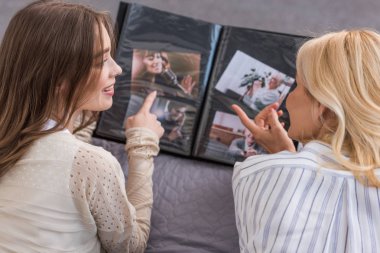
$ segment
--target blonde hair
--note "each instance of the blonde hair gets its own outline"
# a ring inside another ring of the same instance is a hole
[[[340,32],[330,33],[307,41],[299,50],[297,57],[297,74],[304,84],[305,88],[316,101],[328,108],[333,117],[332,121],[321,120],[329,124],[328,133],[318,138],[331,144],[333,152],[339,163],[343,168],[352,172],[363,183],[366,178],[369,184],[380,187],[380,182],[375,174],[375,170],[380,164],[380,34],[370,30],[345,30]],[[344,155],[349,156],[348,160]]]

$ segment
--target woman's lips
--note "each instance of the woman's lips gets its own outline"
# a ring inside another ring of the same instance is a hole
[[[114,84],[113,84],[109,86],[108,86],[104,89],[101,91],[107,95],[112,96],[114,95]]]

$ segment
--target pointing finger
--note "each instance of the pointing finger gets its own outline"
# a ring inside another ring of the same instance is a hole
[[[255,122],[258,126],[263,127],[267,126],[266,125],[266,123],[265,123],[269,114],[270,114],[272,109],[277,110],[279,106],[280,105],[276,102],[267,106],[262,110],[259,113],[255,118]]]
[[[231,107],[235,112],[238,116],[245,127],[247,127],[253,134],[258,131],[257,130],[258,127],[256,125],[247,115],[239,106],[234,104]]]
[[[154,91],[149,94],[148,95],[145,99],[144,102],[139,111],[139,113],[149,113],[154,101],[156,97],[157,93],[158,92]]]

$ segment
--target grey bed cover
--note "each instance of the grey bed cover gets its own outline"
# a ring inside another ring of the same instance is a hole
[[[161,153],[155,160],[155,170],[153,176],[153,183],[154,201],[152,215],[150,235],[146,253],[204,253],[209,252],[232,253],[239,252],[239,241],[235,223],[234,206],[231,183],[232,167],[208,162],[179,157],[169,154]],[[97,138],[93,138],[94,144],[100,146],[109,151],[118,159],[126,176],[128,168],[123,144]]]

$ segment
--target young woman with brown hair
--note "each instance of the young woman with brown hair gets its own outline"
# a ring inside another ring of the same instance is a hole
[[[152,188],[153,156],[158,153],[158,142],[163,133],[162,127],[149,110],[155,98],[155,92],[149,95],[139,112],[126,121],[126,149],[129,159],[128,181],[126,185],[120,165],[112,155],[104,150],[77,140],[72,134],[74,121],[82,112],[107,110],[112,104],[115,79],[122,71],[113,59],[114,41],[111,22],[107,14],[95,11],[87,7],[55,1],[35,1],[19,11],[12,19],[6,31],[0,50],[0,252],[100,252],[102,248],[109,252],[143,252],[148,239],[152,201]]]

